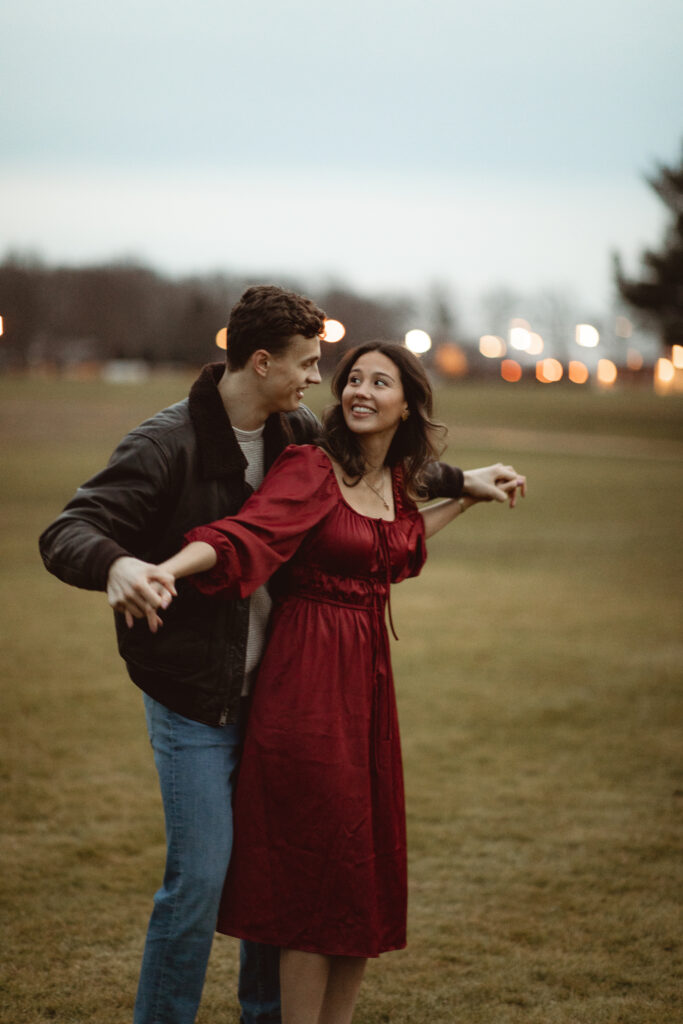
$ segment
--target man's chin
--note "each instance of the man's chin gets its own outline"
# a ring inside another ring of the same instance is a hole
[[[280,404],[278,411],[284,413],[294,411],[299,408],[302,400],[296,394]]]

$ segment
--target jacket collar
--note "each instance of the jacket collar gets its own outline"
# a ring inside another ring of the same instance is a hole
[[[196,435],[202,474],[206,478],[218,478],[238,473],[242,476],[248,463],[238,444],[229,418],[218,390],[218,384],[225,370],[225,364],[219,362],[205,365],[189,392],[189,412]],[[287,427],[285,417],[277,413],[268,417],[264,433],[266,454],[267,467],[291,439],[291,433]]]

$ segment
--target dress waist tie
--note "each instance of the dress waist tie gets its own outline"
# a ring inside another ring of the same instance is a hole
[[[398,640],[393,621],[391,609],[391,562],[384,520],[374,520],[380,556],[380,567],[384,569],[384,591],[377,591],[375,599],[375,611],[378,621],[378,644],[373,652],[372,753],[372,767],[376,773],[379,768],[379,753],[381,742],[392,739],[393,725],[391,690],[391,664],[389,639],[385,621],[385,603],[388,610],[389,623],[393,637]]]

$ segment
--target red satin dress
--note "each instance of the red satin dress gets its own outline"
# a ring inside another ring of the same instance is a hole
[[[405,946],[407,896],[404,790],[398,725],[385,613],[390,584],[419,573],[426,557],[423,519],[402,491],[398,470],[392,475],[396,516],[392,522],[362,516],[344,501],[327,454],[312,445],[288,447],[239,514],[191,531],[186,539],[208,541],[219,552],[216,568],[192,579],[203,592],[245,597],[287,561],[285,596],[274,606],[266,650],[258,672],[236,792],[234,846],[218,919],[219,932],[290,949],[333,955],[368,957]]]

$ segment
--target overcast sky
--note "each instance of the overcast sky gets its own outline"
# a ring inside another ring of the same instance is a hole
[[[587,310],[604,308],[610,298],[610,250],[619,249],[633,271],[642,246],[658,243],[666,218],[642,177],[660,161],[677,161],[683,136],[683,4],[678,0],[528,0],[521,6],[506,0],[349,0],[335,5],[318,0],[253,0],[239,4],[215,0],[122,0],[103,6],[88,0],[9,0],[0,13],[0,251],[32,249],[50,260],[73,262],[131,255],[170,272],[224,270],[270,276],[303,275],[306,281],[343,280],[363,290],[416,290],[439,280],[465,302],[501,283],[526,293],[553,286],[570,291]]]

